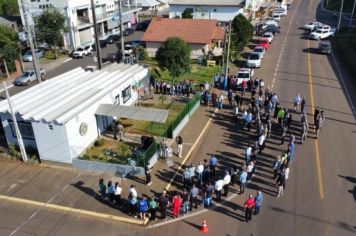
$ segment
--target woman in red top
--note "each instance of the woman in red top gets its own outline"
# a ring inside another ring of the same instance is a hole
[[[182,200],[179,194],[177,194],[173,197],[172,206],[173,217],[176,218],[179,216]]]

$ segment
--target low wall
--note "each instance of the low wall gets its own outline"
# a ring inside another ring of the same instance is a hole
[[[190,118],[199,107],[200,106],[200,102],[199,101],[181,121],[178,126],[174,129],[172,133],[173,139],[176,137],[189,121],[190,119]]]

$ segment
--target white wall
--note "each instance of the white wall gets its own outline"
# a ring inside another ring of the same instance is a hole
[[[198,57],[203,55],[202,48],[203,47],[205,47],[206,51],[206,53],[209,49],[208,45],[198,44],[189,44],[192,50],[191,53],[191,59],[197,59]],[[157,51],[161,44],[162,43],[152,42],[146,42],[146,48],[148,53],[150,57],[155,57]]]
[[[32,122],[34,133],[36,138],[37,148],[41,159],[46,160],[61,162],[67,163],[71,163],[71,156],[65,126],[61,125],[49,124],[41,122]],[[53,130],[51,130],[49,125],[52,125]]]
[[[240,13],[244,12],[242,8],[231,6],[207,6],[199,7],[199,11],[197,11],[197,6],[191,5],[170,5],[170,13],[169,18],[173,18],[177,16],[181,17],[181,16],[183,12],[186,8],[192,8],[193,10],[193,18],[196,19],[214,19],[220,21],[227,22],[231,20]]]

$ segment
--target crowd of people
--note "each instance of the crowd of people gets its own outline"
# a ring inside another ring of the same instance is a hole
[[[290,173],[290,167],[293,162],[297,131],[291,129],[291,125],[299,127],[300,133],[300,144],[309,136],[309,125],[305,108],[307,99],[298,94],[292,98],[294,109],[288,109],[281,104],[277,94],[268,87],[265,90],[262,81],[256,79],[244,83],[241,88],[228,86],[227,101],[225,101],[224,93],[217,94],[207,81],[202,87],[202,102],[207,106],[212,106],[222,109],[231,109],[237,125],[241,124],[241,128],[249,131],[253,130],[252,136],[255,141],[250,141],[246,148],[244,160],[240,166],[232,166],[217,170],[219,161],[216,155],[211,155],[209,160],[205,159],[196,165],[192,164],[183,167],[180,175],[182,190],[168,194],[164,191],[157,197],[152,196],[148,199],[144,194],[139,198],[135,186],[131,184],[127,198],[128,214],[134,217],[139,216],[143,221],[147,216],[152,220],[156,220],[158,211],[162,220],[166,219],[169,208],[173,219],[187,214],[200,205],[207,208],[213,206],[215,201],[219,202],[223,197],[227,197],[231,186],[238,186],[238,194],[244,194],[246,186],[256,172],[259,157],[263,155],[268,140],[272,138],[280,139],[280,146],[287,142],[287,146],[276,159],[273,164],[273,179],[276,185],[276,197],[280,197],[284,194]],[[122,188],[118,183],[113,184],[110,180],[106,185],[102,178],[99,182],[99,187],[102,198],[108,199],[110,203],[122,207],[122,202],[121,198]],[[244,205],[246,222],[251,221],[253,212],[256,216],[260,212],[263,200],[263,195],[261,191],[257,191],[256,196],[250,195]],[[189,82],[170,86],[164,83],[156,84],[156,89],[160,93],[168,93],[174,95],[184,94],[190,86]],[[325,119],[325,113],[316,107],[314,113],[314,122],[315,138],[317,138]],[[170,146],[165,138],[160,144],[161,156],[171,155],[167,150]],[[176,140],[177,146],[177,156],[182,158],[183,139],[179,135]],[[146,167],[147,184],[151,184],[151,177]],[[300,114],[300,121],[292,117]],[[250,97],[245,93],[250,90]]]

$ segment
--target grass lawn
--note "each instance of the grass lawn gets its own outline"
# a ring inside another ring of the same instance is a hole
[[[131,145],[126,143],[120,142],[116,140],[110,139],[103,139],[105,140],[103,144],[99,146],[93,146],[88,149],[85,155],[78,159],[80,159],[105,162],[119,164],[126,164],[127,162],[128,157],[130,157],[132,153],[131,150]]]
[[[352,75],[356,74],[356,59],[355,61],[356,55],[356,32],[352,33],[346,32],[342,34],[339,34],[335,37],[334,37],[332,41],[334,53],[336,53],[341,65],[347,70],[348,74]],[[350,76],[351,79],[352,77],[352,83],[355,88],[356,88],[356,79],[354,76]]]
[[[324,7],[329,10],[338,11],[339,13],[341,5],[341,0],[324,0]],[[344,0],[343,12],[346,13],[350,13],[352,12],[352,8],[353,6],[354,0]]]
[[[221,72],[221,68],[218,66],[213,67],[199,66],[196,64],[192,64],[191,72],[188,73],[175,79],[175,81],[182,81],[186,79],[188,79],[194,81],[198,83],[204,82],[206,81],[211,82],[213,81],[213,77],[216,73]],[[168,70],[163,71],[159,69],[157,62],[153,59],[149,59],[142,62],[145,64],[149,66],[151,75],[153,75],[157,81],[164,81],[170,83],[172,82],[172,78],[169,74]]]
[[[175,102],[169,103],[166,102],[166,104],[156,103],[151,103],[141,104],[141,106],[149,107],[153,108],[169,110],[169,114],[166,123],[164,124],[152,122],[127,119],[121,119],[122,124],[125,128],[125,132],[138,134],[143,135],[165,136],[165,127],[171,125],[186,105],[187,104]]]

